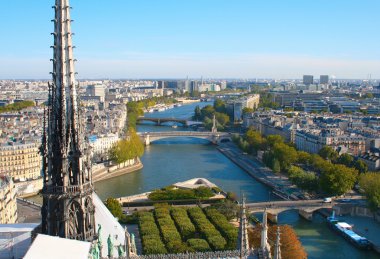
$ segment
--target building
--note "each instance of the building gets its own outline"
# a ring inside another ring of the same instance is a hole
[[[94,136],[90,136],[89,139],[92,146],[92,151],[95,161],[103,160],[108,158],[108,152],[113,145],[120,139],[116,134],[106,134],[108,135]]]
[[[368,170],[371,171],[376,171],[380,169],[380,157],[378,153],[366,153],[366,154],[359,156],[359,160],[362,160],[368,166]]]
[[[244,108],[257,109],[259,104],[260,99],[260,95],[258,94],[255,94],[247,96],[234,100],[227,101],[227,106],[226,104],[227,112],[230,116],[231,116],[233,121],[240,121],[242,120],[243,110]]]
[[[105,98],[105,86],[101,84],[94,84],[96,85],[91,85],[87,86],[86,93],[89,96],[95,96],[100,97],[100,101],[103,102],[104,102]]]
[[[16,222],[17,220],[17,210],[16,191],[15,186],[13,182],[11,177],[4,175],[0,175],[0,198],[1,196],[0,203],[0,224],[11,224]]]
[[[320,75],[320,82],[318,83],[323,84],[329,84],[329,76],[327,75]]]
[[[32,179],[36,179],[41,177],[41,158],[39,154],[39,147],[37,143],[27,143],[29,144],[9,142],[0,146],[0,173],[5,174],[12,177],[14,181],[24,181]]]
[[[313,84],[314,80],[313,75],[303,75],[303,84],[305,85],[309,85]]]

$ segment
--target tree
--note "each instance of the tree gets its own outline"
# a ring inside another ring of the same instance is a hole
[[[334,162],[336,161],[339,155],[332,147],[328,146],[325,146],[321,148],[318,153],[321,157],[327,160]]]
[[[229,199],[226,199],[212,206],[215,208],[221,213],[229,220],[236,218],[239,211],[239,207],[236,202],[233,201]],[[235,198],[236,200],[236,197]]]
[[[307,165],[311,162],[311,158],[312,156],[308,153],[304,151],[298,151],[298,155],[297,153],[298,158],[297,162],[301,164],[305,164]]]
[[[322,190],[331,195],[342,195],[352,189],[354,185],[357,180],[358,175],[358,171],[356,169],[350,168],[340,164],[336,164],[338,165],[333,165],[321,174],[320,178],[320,182]]]
[[[274,173],[278,174],[279,172],[280,174],[281,169],[280,162],[277,160],[279,159],[273,158],[272,163],[272,167],[271,167]]]
[[[202,120],[206,118],[206,117],[211,119],[215,113],[215,111],[214,107],[210,105],[207,105],[201,109],[201,118]]]
[[[222,127],[226,126],[229,122],[230,121],[230,117],[226,114],[218,112],[216,112],[215,115],[217,121]]]
[[[292,227],[288,225],[281,225],[280,228],[281,247],[281,252],[282,258],[297,259],[303,259],[307,258],[307,254],[300,241],[297,235]],[[256,227],[248,229],[248,236],[250,244],[254,248],[259,248],[261,243],[261,231],[262,227],[258,225]],[[270,225],[268,228],[268,239],[272,248],[274,247],[277,234],[277,225]],[[274,254],[274,249],[271,249],[272,257]]]
[[[109,151],[110,160],[117,164],[120,164],[132,159],[134,159],[138,157],[141,157],[144,153],[144,146],[139,137],[133,128],[130,128],[129,130],[126,138],[118,141],[113,146]]]
[[[196,120],[202,120],[202,116],[200,107],[199,106],[198,104],[195,108],[194,113],[193,119]]]
[[[337,163],[345,165],[349,167],[352,165],[353,161],[353,157],[350,155],[346,153],[345,153],[341,155],[340,155],[338,159],[337,158]]]
[[[216,99],[214,102],[214,107],[215,111],[219,112],[220,113],[226,113],[226,111],[225,102],[221,99]]]
[[[108,209],[112,214],[113,216],[118,218],[121,219],[123,215],[123,213],[122,208],[120,204],[116,199],[112,198],[108,198],[105,204]]]
[[[318,191],[319,186],[319,182],[317,176],[313,173],[306,172],[302,169],[299,167],[295,166],[291,166],[288,171],[288,174],[291,181],[300,188],[305,190],[308,191],[314,192]]]
[[[361,173],[366,173],[368,170],[368,165],[363,161],[359,159],[355,161],[354,164],[354,168],[358,170],[360,174]]]
[[[268,135],[266,139],[267,139],[267,143],[271,149],[272,147],[273,149],[273,146],[277,143],[283,143],[284,141],[283,137],[279,135]]]
[[[281,165],[281,168],[284,169],[288,168],[289,166],[297,161],[298,157],[297,150],[296,152],[295,148],[291,147],[286,144],[282,142],[278,142],[280,143],[275,143],[273,147],[274,156],[278,159]]]
[[[366,197],[367,197],[369,206],[372,211],[376,211],[379,209],[380,205],[380,174],[378,173],[364,173],[360,175],[359,179],[359,183],[360,187],[364,190]]]
[[[247,141],[254,150],[256,151],[262,148],[264,141],[264,139],[260,133],[256,131],[252,128],[248,128],[250,129],[246,132],[245,137]]]

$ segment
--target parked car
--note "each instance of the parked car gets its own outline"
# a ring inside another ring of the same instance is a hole
[[[328,197],[323,199],[323,203],[331,203],[332,202],[332,198]]]

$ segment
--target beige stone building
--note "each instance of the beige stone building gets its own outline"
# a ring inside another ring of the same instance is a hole
[[[23,144],[21,143],[9,143],[0,146],[0,173],[7,175],[12,177],[14,181],[24,181],[32,179],[36,179],[40,177],[41,171],[41,157],[39,153],[38,144],[36,143]]]
[[[17,211],[16,190],[14,184],[11,177],[4,175],[0,175],[0,198],[1,196],[0,203],[0,224],[11,224],[16,222],[17,220]]]

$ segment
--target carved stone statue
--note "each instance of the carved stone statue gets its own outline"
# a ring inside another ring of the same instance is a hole
[[[120,244],[118,247],[118,253],[119,257],[125,257],[125,252],[122,245]]]
[[[113,240],[111,236],[111,235],[110,233],[107,240],[108,248],[108,256],[109,258],[113,258],[114,246]]]
[[[92,249],[91,256],[92,254],[92,259],[100,259],[100,256],[99,249],[98,245],[94,245]]]
[[[98,238],[98,248],[100,252],[102,248],[102,237],[101,232],[102,228],[101,224],[98,224],[98,232],[97,230]]]

